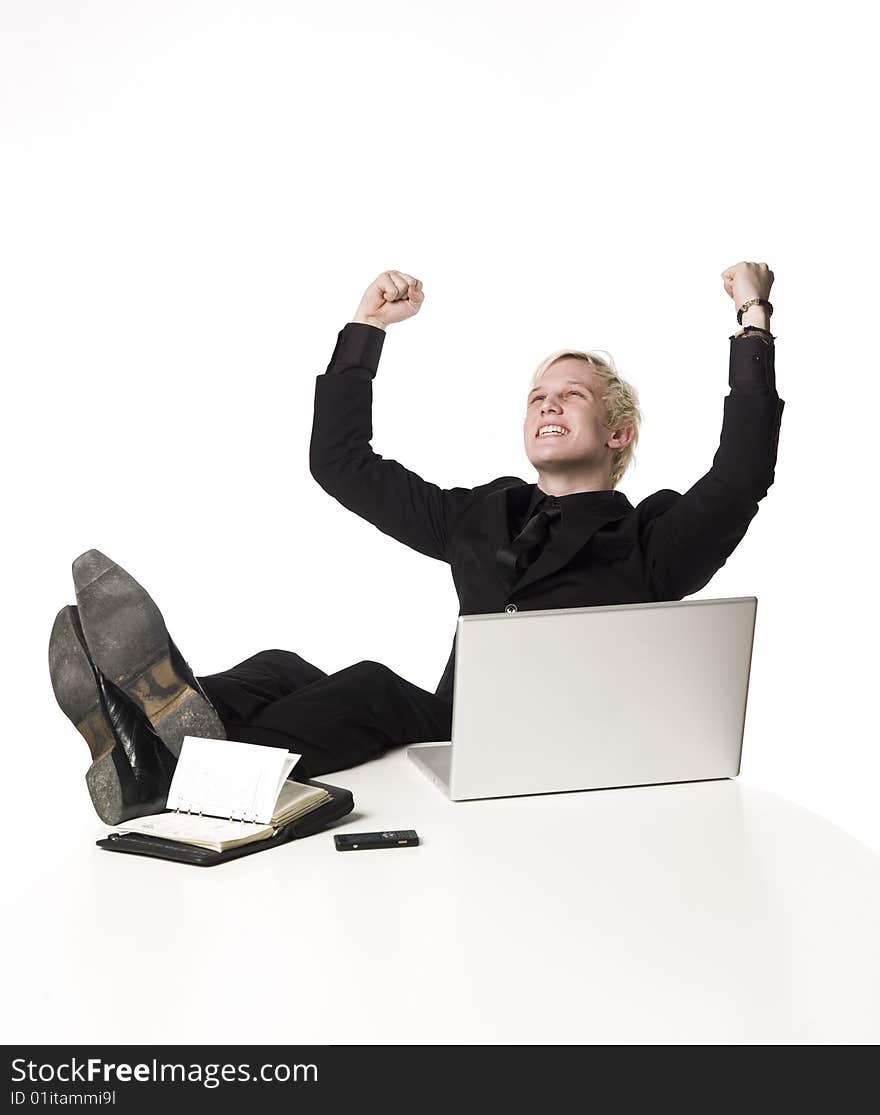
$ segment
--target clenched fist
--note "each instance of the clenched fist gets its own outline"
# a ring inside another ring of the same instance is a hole
[[[725,291],[732,298],[737,309],[750,299],[759,298],[767,299],[775,277],[766,263],[740,262],[722,271],[722,275]]]
[[[404,320],[415,315],[419,310],[424,299],[421,280],[397,270],[383,271],[366,290],[352,320],[376,326],[384,329],[388,325]]]

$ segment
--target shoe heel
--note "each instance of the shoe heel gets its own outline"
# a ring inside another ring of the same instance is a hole
[[[85,779],[93,805],[98,815],[103,822],[110,825],[118,825],[133,812],[125,810],[119,778],[112,753],[108,753],[92,763],[86,774]]]
[[[128,683],[125,690],[144,711],[154,729],[174,756],[179,756],[184,736],[221,739],[225,738],[225,728],[212,706],[177,674],[169,657],[165,657]]]

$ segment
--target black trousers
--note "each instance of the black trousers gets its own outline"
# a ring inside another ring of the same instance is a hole
[[[197,679],[219,714],[230,740],[283,747],[302,755],[293,773],[300,778],[317,777],[379,757],[389,748],[410,743],[450,740],[453,704],[413,684],[379,662],[362,661],[329,675],[293,652],[275,649],[262,651],[228,670]]]

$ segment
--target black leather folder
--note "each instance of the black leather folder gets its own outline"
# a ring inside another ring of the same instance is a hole
[[[96,842],[97,846],[110,851],[149,856],[202,867],[214,866],[243,856],[273,848],[290,841],[315,834],[332,822],[353,811],[354,803],[351,791],[314,780],[298,779],[304,783],[326,789],[331,795],[330,799],[301,817],[289,822],[278,830],[274,836],[220,852],[139,833],[111,833]]]

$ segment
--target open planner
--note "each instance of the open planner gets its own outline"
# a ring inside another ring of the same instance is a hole
[[[123,823],[99,845],[112,850],[134,851],[203,864],[229,857],[229,852],[256,850],[318,830],[313,825],[296,823],[313,816],[319,827],[354,808],[350,792],[312,781],[296,782],[287,778],[301,756],[275,747],[186,736],[170,784],[165,812],[133,818]]]

